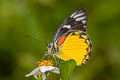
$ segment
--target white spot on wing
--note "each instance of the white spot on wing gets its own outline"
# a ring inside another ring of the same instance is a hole
[[[76,12],[74,13],[70,16],[71,18],[75,16]]]
[[[76,18],[80,16],[84,15],[84,13],[80,13],[76,15],[72,18]]]
[[[64,25],[63,28],[66,28],[70,29],[71,27],[71,25]]]
[[[85,24],[86,22],[86,20],[83,20],[82,23]]]
[[[85,16],[83,17],[81,17],[74,20],[79,21],[80,21],[86,18]]]
[[[86,28],[85,24],[83,27]]]

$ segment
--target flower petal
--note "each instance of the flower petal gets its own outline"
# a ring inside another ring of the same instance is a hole
[[[38,67],[33,70],[33,71],[26,75],[24,76],[28,77],[33,75],[33,76],[39,73],[40,73],[40,68]]]
[[[44,73],[48,71],[50,71],[56,68],[52,66],[41,66],[40,69],[41,72]]]
[[[50,71],[54,73],[59,74],[60,72],[59,73],[59,68],[51,66],[41,66],[36,68],[33,70],[33,71],[26,75],[24,76],[28,77],[33,75],[34,76],[37,74],[41,74],[41,75],[46,72]]]

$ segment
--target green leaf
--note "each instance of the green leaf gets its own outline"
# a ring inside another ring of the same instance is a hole
[[[69,80],[72,72],[76,66],[76,64],[74,60],[70,60],[68,61],[61,61],[59,65],[60,72],[60,76],[61,80]]]

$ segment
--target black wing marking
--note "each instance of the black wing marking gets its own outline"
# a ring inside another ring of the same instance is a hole
[[[71,15],[67,17],[63,23],[62,27],[63,25],[63,27],[67,25],[70,25],[71,27],[72,28],[68,28],[72,30],[77,30],[86,31],[87,21],[87,17],[86,12],[84,8],[78,8],[77,10],[73,11]]]
[[[70,30],[77,30],[86,31],[87,21],[87,17],[86,12],[84,8],[79,8],[77,9],[70,14],[70,16],[68,16],[60,26],[56,32],[54,38],[53,37],[53,42],[59,37],[66,32]]]

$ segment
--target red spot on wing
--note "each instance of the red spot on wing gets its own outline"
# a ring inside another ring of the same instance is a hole
[[[66,37],[66,35],[64,35],[58,40],[57,45],[60,46],[61,46],[61,45],[64,41]]]

